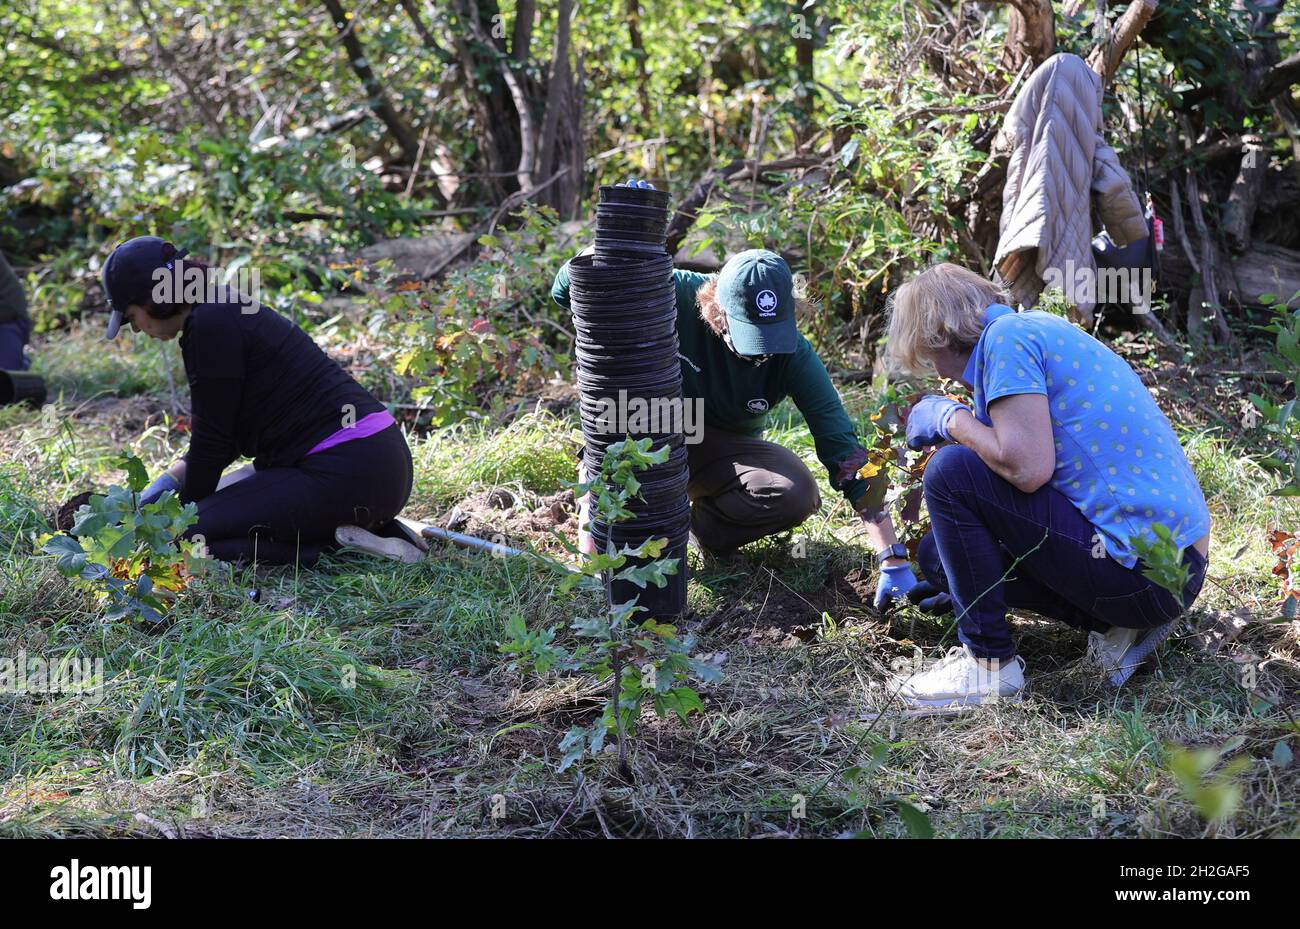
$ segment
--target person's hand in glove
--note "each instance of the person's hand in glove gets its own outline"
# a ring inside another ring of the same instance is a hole
[[[156,502],[168,491],[179,494],[181,490],[181,484],[169,471],[165,471],[140,493],[139,503],[140,507]]]
[[[913,450],[919,450],[926,446],[934,445],[942,441],[953,441],[947,428],[953,416],[963,410],[969,412],[969,408],[963,404],[946,397],[929,395],[918,401],[908,413],[906,427],[906,445]]]
[[[902,561],[892,565],[882,564],[874,602],[875,609],[882,612],[889,608],[896,599],[905,597],[926,613],[943,613],[951,609],[951,598],[949,594],[938,589],[928,581],[916,579],[909,562]]]

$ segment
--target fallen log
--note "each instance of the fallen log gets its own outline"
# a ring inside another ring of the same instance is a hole
[[[1249,250],[1241,255],[1231,256],[1223,263],[1216,265],[1216,286],[1220,299],[1232,305],[1247,307],[1262,307],[1261,295],[1270,294],[1282,301],[1290,301],[1300,290],[1300,252],[1268,243],[1255,242]],[[1179,302],[1184,302],[1194,287],[1197,273],[1181,249],[1167,247],[1161,254],[1161,273],[1157,288]]]

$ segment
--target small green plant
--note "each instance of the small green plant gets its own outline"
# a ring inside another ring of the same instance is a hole
[[[563,346],[570,337],[563,312],[549,299],[553,276],[573,250],[564,244],[553,210],[529,205],[516,216],[518,226],[478,239],[485,250],[471,266],[453,271],[432,285],[402,284],[384,303],[384,320],[402,320],[383,356],[398,375],[413,380],[412,397],[431,412],[434,426],[443,426],[490,409],[503,397],[524,394],[556,376],[567,374],[569,359]]]
[[[112,486],[105,495],[96,495],[76,511],[76,521],[67,534],[46,535],[37,540],[43,552],[56,558],[58,569],[107,604],[106,620],[138,619],[151,623],[161,622],[170,610],[164,599],[183,591],[203,560],[195,551],[200,546],[182,541],[182,533],[198,519],[195,504],[182,504],[174,493],[166,493],[156,502],[141,506],[138,495],[149,483],[142,461],[125,453],[118,460],[127,472],[127,487]]]
[[[1242,791],[1235,779],[1250,766],[1250,758],[1245,755],[1236,756],[1216,772],[1215,770],[1227,749],[1173,747],[1170,753],[1168,767],[1183,793],[1207,822],[1216,823],[1228,818],[1240,806]]]
[[[1139,537],[1134,539],[1134,548],[1144,565],[1143,575],[1149,580],[1170,592],[1178,602],[1182,603],[1182,595],[1189,579],[1189,570],[1183,559],[1183,549],[1176,544],[1171,530],[1161,522],[1152,526],[1153,537]]]
[[[611,538],[604,551],[592,554],[561,585],[562,592],[582,589],[601,594],[606,607],[603,615],[577,619],[570,625],[579,643],[571,649],[556,643],[556,627],[530,631],[521,615],[514,614],[507,623],[508,638],[500,649],[515,658],[511,666],[541,675],[554,669],[590,675],[610,682],[610,694],[600,718],[587,726],[575,725],[564,735],[559,770],[563,771],[586,755],[601,752],[610,733],[617,735],[620,770],[626,777],[628,745],[647,700],[661,718],[673,712],[685,723],[691,713],[704,710],[699,695],[687,682],[693,677],[709,683],[720,679],[717,667],[693,657],[694,635],[680,636],[676,627],[647,618],[638,622],[635,615],[646,611],[637,598],[621,603],[613,603],[613,584],[626,581],[643,590],[649,583],[661,588],[679,568],[678,559],[660,558],[668,540],[654,537],[637,546],[616,548]],[[609,526],[633,517],[626,505],[641,491],[635,473],[667,459],[669,448],[649,452],[651,439],[617,442],[607,449],[599,476],[574,488],[579,499],[590,492],[592,517]]]
[[[1283,483],[1271,493],[1280,496],[1300,496],[1300,424],[1297,420],[1295,397],[1278,405],[1256,394],[1250,394],[1250,400],[1262,416],[1264,429],[1275,441],[1275,449],[1261,460],[1261,464],[1280,475]],[[1300,309],[1291,309],[1288,303],[1280,303],[1274,295],[1266,294],[1260,297],[1261,302],[1275,307],[1278,315],[1262,330],[1274,333],[1276,352],[1266,360],[1270,365],[1293,381],[1300,378]],[[1296,293],[1289,302],[1300,300],[1300,292]]]

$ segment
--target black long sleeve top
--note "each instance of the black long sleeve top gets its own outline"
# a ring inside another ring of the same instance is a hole
[[[214,492],[223,470],[240,457],[253,458],[256,469],[291,466],[316,444],[350,423],[385,407],[317,346],[300,328],[268,307],[233,301],[201,304],[191,311],[180,340],[184,365],[191,392],[191,441],[186,455],[186,475],[181,497],[184,502],[200,500]]]

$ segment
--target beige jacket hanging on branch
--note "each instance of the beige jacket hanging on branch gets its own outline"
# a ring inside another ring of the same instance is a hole
[[[1102,135],[1102,85],[1100,77],[1079,56],[1058,53],[1039,66],[1016,97],[994,145],[994,151],[1009,157],[994,267],[1008,285],[1015,300],[1028,307],[1035,304],[1049,276],[1067,282],[1096,279],[1091,246],[1094,233],[1092,207],[1094,197],[1100,221],[1117,244],[1123,245],[1147,236],[1147,225],[1130,179]],[[1073,296],[1080,320],[1091,321],[1095,304],[1082,287]]]

